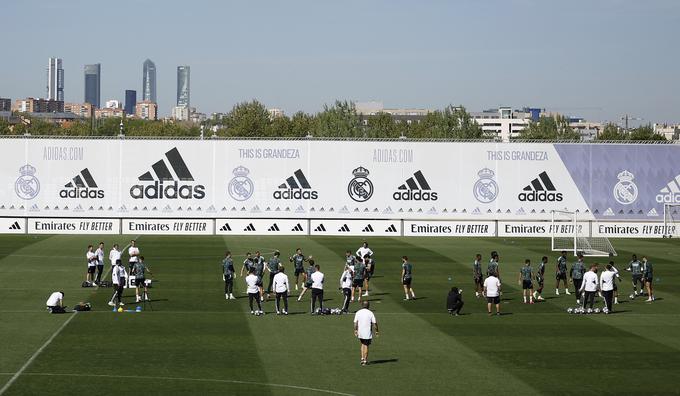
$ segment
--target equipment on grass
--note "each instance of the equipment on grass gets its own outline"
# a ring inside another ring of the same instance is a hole
[[[663,238],[680,237],[680,204],[664,204],[664,221]]]
[[[124,311],[122,307],[119,307],[117,311],[117,312],[122,313]]]
[[[635,295],[636,294],[632,293],[629,295],[629,299],[633,300],[634,298],[635,300]]]
[[[551,247],[552,251],[570,251],[575,255],[580,252],[585,256],[590,256],[607,257],[609,254],[618,255],[607,237],[592,237],[590,231],[586,223],[578,223],[577,218],[579,213],[559,210],[553,210],[550,226],[551,240]]]
[[[574,309],[570,307],[568,308],[567,309],[567,313],[571,314],[574,313]]]
[[[600,308],[594,308],[594,310],[593,310],[595,314],[599,314],[601,312]]]

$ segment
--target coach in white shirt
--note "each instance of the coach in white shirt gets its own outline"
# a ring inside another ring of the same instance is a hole
[[[121,258],[122,253],[119,249],[119,245],[118,244],[114,244],[109,254],[109,258],[112,270],[112,272],[114,268],[118,262]]]
[[[97,256],[93,250],[93,246],[88,244],[88,249],[86,254],[87,266],[86,281],[90,286],[94,283],[95,277],[95,273],[98,260]]]
[[[616,276],[616,272],[613,270],[613,266],[611,264],[607,264],[606,269],[600,276],[600,289],[603,295],[607,309],[606,313],[612,312],[612,306],[614,290],[614,277]]]
[[[46,306],[50,313],[64,313],[64,309],[63,302],[64,295],[63,291],[54,291],[48,298],[46,302]]]
[[[288,315],[288,294],[290,290],[289,283],[289,277],[285,274],[285,270],[283,266],[279,265],[278,272],[274,275],[273,280],[273,288],[276,295],[275,305],[276,307],[276,313],[277,315],[281,313],[280,306],[280,300],[283,299],[284,305],[284,310],[281,312],[285,315]]]
[[[320,271],[320,267],[317,263],[314,268],[315,268],[315,272],[311,276],[312,284],[311,288],[312,292],[311,305],[311,313],[315,314],[316,301],[319,300],[319,308],[322,312],[323,308],[323,290],[324,274]]]
[[[361,365],[363,366],[368,364],[368,359],[369,347],[372,341],[373,335],[373,328],[375,328],[375,336],[379,334],[378,324],[375,316],[372,311],[369,310],[370,305],[369,301],[363,301],[361,309],[355,313],[354,322],[354,334],[359,340],[361,344]]]
[[[373,251],[368,247],[368,243],[364,241],[362,245],[356,252],[357,258],[360,260],[364,260],[365,256],[367,255],[371,256],[373,255]]]
[[[586,292],[583,301],[583,306],[585,309],[588,304],[592,310],[594,303],[594,299],[599,287],[598,281],[597,270],[597,264],[592,264],[589,271],[585,273],[583,277],[583,281],[580,290],[582,292]]]
[[[484,282],[483,287],[483,294],[487,299],[487,310],[489,315],[492,315],[492,305],[495,305],[496,311],[496,315],[500,315],[500,301],[501,283],[499,279],[492,274],[487,277]]]
[[[249,304],[251,310],[251,314],[257,314],[255,315],[263,314],[261,303],[259,283],[260,278],[255,275],[255,268],[250,268],[248,276],[246,276],[245,281],[246,282]],[[253,302],[256,302],[258,308],[255,312]]]

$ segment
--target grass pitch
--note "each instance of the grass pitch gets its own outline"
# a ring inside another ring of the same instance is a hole
[[[326,276],[326,306],[337,307],[342,303],[337,288],[346,249],[357,250],[360,238],[320,237],[138,237],[138,244],[157,281],[151,292],[153,309],[137,313],[113,313],[106,304],[113,290],[79,288],[85,273],[85,247],[104,239],[107,252],[115,241],[124,247],[131,236],[0,236],[0,386],[6,395],[77,394],[328,395],[491,394],[679,394],[677,375],[680,370],[680,320],[678,295],[680,252],[677,240],[615,240],[618,269],[624,269],[631,253],[646,254],[655,265],[657,302],[629,301],[631,290],[628,273],[619,287],[621,301],[615,315],[568,315],[565,308],[576,305],[574,296],[554,296],[554,253],[548,251],[547,239],[371,238],[369,242],[376,255],[377,268],[370,298],[382,332],[372,345],[370,359],[375,363],[363,368],[359,364],[359,345],[352,333],[352,315],[320,317],[309,316],[309,295],[300,304],[291,299],[291,316],[250,316],[246,297],[233,301],[224,300],[220,263],[225,249],[233,251],[238,268],[245,252],[259,249],[267,255],[278,248],[286,258],[298,247],[314,257]],[[503,286],[502,317],[487,317],[485,303],[474,297],[471,275],[471,260],[478,251],[487,261],[490,250],[500,251]],[[516,276],[525,258],[531,258],[535,268],[542,255],[550,256],[545,292],[546,302],[523,305]],[[44,301],[53,290],[65,290],[67,305],[90,300],[94,311],[52,316],[44,311]],[[399,256],[407,254],[414,265],[415,301],[402,301]],[[445,295],[453,284],[464,289],[464,316],[452,317],[445,313]],[[243,297],[244,281],[236,279],[235,295]],[[126,291],[127,307],[135,307],[133,290]],[[273,301],[265,304],[267,313],[273,312]]]

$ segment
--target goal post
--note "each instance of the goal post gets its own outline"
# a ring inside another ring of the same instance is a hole
[[[585,223],[578,223],[578,213],[569,211],[553,210],[551,214],[550,235],[551,233],[551,247],[552,251],[570,251],[574,255],[581,253],[585,256],[589,256],[604,257],[617,254],[611,243],[607,237],[592,237]]]
[[[680,204],[670,204],[666,203],[668,204],[664,204],[664,208],[663,212],[664,218],[664,224],[663,237],[666,238],[676,237],[680,237]]]

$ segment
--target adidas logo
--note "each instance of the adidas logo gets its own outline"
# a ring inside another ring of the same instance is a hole
[[[338,232],[350,232],[350,230],[348,226],[346,225],[348,224],[343,224],[343,226],[338,229]]]
[[[20,225],[16,220],[9,228],[11,230],[21,230],[21,226]]]
[[[394,200],[401,200],[406,201],[410,200],[415,201],[435,201],[439,198],[437,192],[432,192],[429,184],[420,170],[414,172],[414,176],[407,179],[405,184],[398,187],[398,191],[394,192],[393,197]]]
[[[269,227],[268,231],[270,232],[275,231],[280,231],[280,230],[277,224],[275,222],[273,225]]]
[[[291,231],[297,232],[301,232],[304,231],[303,228],[300,223],[297,223],[296,226],[291,229]]]
[[[251,223],[249,223],[247,227],[245,227],[243,231],[256,231],[256,230],[253,224]]]
[[[153,182],[153,184],[141,184],[133,185],[130,190],[130,194],[132,198],[139,199],[145,198],[152,199],[203,199],[205,196],[205,186],[200,184],[188,184],[179,182],[195,182],[193,177],[177,148],[174,148],[164,154],[175,175],[169,169],[164,159],[159,160],[151,166],[156,178],[149,170],[137,178],[143,182]]]
[[[319,224],[314,230],[316,232],[325,232],[327,231],[324,225],[323,224]]]
[[[318,192],[312,189],[306,177],[300,168],[292,176],[288,177],[285,182],[279,185],[279,189],[273,193],[273,197],[276,199],[318,199]]]
[[[392,224],[384,231],[387,232],[391,233],[393,232],[397,232],[397,230],[394,224]]]
[[[372,224],[368,224],[362,231],[363,232],[374,232],[374,230],[372,226],[370,225]]]
[[[656,195],[656,201],[659,203],[680,203],[680,175],[677,175],[674,179],[667,183],[667,185],[660,190],[658,195]]]
[[[220,229],[220,231],[224,232],[225,231],[232,231],[232,230],[230,226],[228,223],[225,223]]]
[[[99,199],[104,198],[104,191],[100,190],[89,170],[86,167],[69,182],[65,184],[64,189],[60,190],[59,195],[62,198],[84,198]]]
[[[523,188],[523,192],[518,195],[518,199],[523,202],[525,201],[532,202],[558,202],[563,200],[563,194],[559,192],[555,192],[556,188],[546,172],[544,171],[539,174],[538,178],[533,179],[530,184]]]

